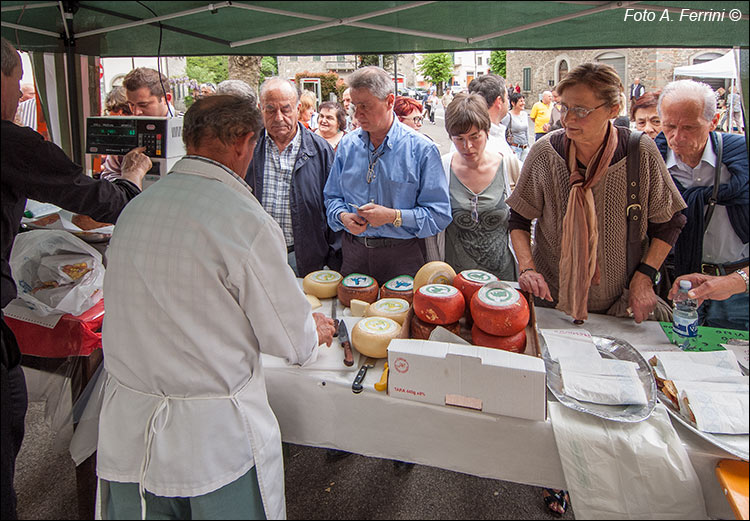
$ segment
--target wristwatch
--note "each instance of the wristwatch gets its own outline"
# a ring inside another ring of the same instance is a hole
[[[743,270],[748,268],[744,268],[736,271],[736,273],[740,275],[740,277],[744,280],[746,288],[744,293],[747,294],[750,290],[750,278],[747,272]]]
[[[396,227],[400,227],[402,225],[402,221],[401,210],[396,209],[395,212],[396,212],[396,216],[392,224]]]
[[[647,264],[642,262],[638,266],[635,270],[647,276],[651,279],[653,285],[657,285],[661,278],[660,272],[658,270]]]

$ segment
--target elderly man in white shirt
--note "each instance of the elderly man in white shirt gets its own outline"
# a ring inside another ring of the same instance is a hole
[[[121,214],[110,244],[104,293],[107,311],[103,332],[104,363],[108,374],[100,419],[97,469],[100,480],[101,507],[111,519],[151,518],[278,519],[286,517],[280,430],[266,395],[260,352],[284,358],[290,364],[308,364],[316,359],[318,345],[332,342],[333,320],[313,312],[287,263],[285,242],[280,227],[263,209],[244,180],[262,124],[260,112],[247,98],[218,95],[198,100],[185,115],[183,136],[188,154],[166,176],[133,201],[139,203]]]

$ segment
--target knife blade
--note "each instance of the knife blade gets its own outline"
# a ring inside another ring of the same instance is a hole
[[[344,350],[344,364],[348,367],[352,366],[354,362],[346,324],[344,320],[340,320],[337,332],[339,341],[341,345]]]
[[[335,337],[338,337],[339,321],[337,318],[337,299],[333,297],[332,302],[331,313],[331,317],[334,322],[334,325],[335,331],[333,335]]]
[[[366,357],[355,378],[352,385],[352,389],[353,393],[357,394],[362,392],[363,388],[362,383],[366,375],[368,368],[374,367],[375,363],[375,359],[370,357]]]

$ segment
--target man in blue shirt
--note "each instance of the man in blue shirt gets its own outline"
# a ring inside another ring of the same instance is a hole
[[[399,122],[393,111],[394,99],[391,76],[381,68],[370,66],[357,70],[348,78],[355,115],[361,127],[345,136],[339,144],[324,192],[328,224],[334,231],[345,230],[342,248],[344,261],[340,271],[345,275],[355,272],[371,275],[381,283],[401,274],[413,275],[425,263],[423,239],[436,234],[446,228],[452,219],[447,181],[436,145]]]

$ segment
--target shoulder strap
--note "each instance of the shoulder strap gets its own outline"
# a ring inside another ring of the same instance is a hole
[[[627,229],[627,263],[628,281],[632,276],[641,260],[639,229],[642,216],[642,211],[639,199],[640,142],[643,131],[631,131],[628,141],[626,165],[627,171],[627,198],[626,217],[628,222]]]
[[[720,132],[716,132],[712,134],[715,136],[716,154],[717,159],[715,168],[713,190],[708,202],[708,207],[704,219],[704,226],[703,233],[705,234],[715,209],[719,188],[723,154],[723,139]],[[713,146],[714,142],[712,138],[709,143]]]

